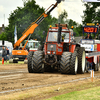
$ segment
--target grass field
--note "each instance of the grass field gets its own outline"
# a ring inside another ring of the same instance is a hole
[[[80,91],[76,91],[65,94],[58,96],[47,99],[45,100],[100,100],[100,87],[97,87],[93,88]]]

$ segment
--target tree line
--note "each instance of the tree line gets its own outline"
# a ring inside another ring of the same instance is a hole
[[[9,24],[5,29],[5,33],[4,31],[1,35],[0,33],[0,40],[6,40],[11,42],[14,43],[14,34],[15,24],[17,27],[17,34],[18,40],[22,35],[23,31],[33,22],[45,11],[45,8],[41,7],[38,4],[37,5],[35,0],[27,0],[25,1],[23,0],[24,7],[17,7],[10,15],[8,19],[9,20]],[[98,8],[100,3],[84,3],[84,5],[86,8],[86,10],[84,12],[84,16],[82,16],[83,20],[83,24],[91,22],[92,24],[92,22],[96,23],[100,21],[100,16],[99,18],[100,14],[99,16],[100,12],[100,10],[96,9]],[[55,26],[56,23],[58,23],[58,19],[54,17],[51,16],[53,15],[49,15],[39,26],[35,29],[34,34],[31,35],[31,39],[36,39],[40,41],[43,41],[45,38],[47,34],[42,35],[44,30],[46,34],[47,33],[49,26],[50,25]],[[63,24],[67,24],[70,29],[72,25],[73,27],[74,25],[74,29],[73,29],[76,34],[76,36],[81,36],[82,34],[82,25],[76,22],[71,19],[67,19],[68,15],[65,9],[60,15],[62,25]]]

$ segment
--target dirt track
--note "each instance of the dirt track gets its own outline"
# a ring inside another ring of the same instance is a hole
[[[31,73],[33,74],[28,73],[27,66],[26,64],[12,64],[10,65],[0,65],[0,88],[1,86],[0,91],[0,95],[2,95],[6,93],[17,92],[15,91],[20,91],[28,89],[42,87],[43,85],[43,87],[47,86],[52,85],[60,84],[72,81],[73,80],[79,81],[76,79],[82,79],[82,78],[84,79],[86,77],[90,77],[90,73],[81,74],[73,75],[66,75],[58,73],[45,73],[41,74],[37,73]],[[100,74],[100,72],[95,72],[95,76],[99,76]]]

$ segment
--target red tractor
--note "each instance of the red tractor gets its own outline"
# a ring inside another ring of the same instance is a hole
[[[56,69],[62,73],[63,74],[76,74],[78,73],[83,74],[85,71],[86,60],[85,59],[86,55],[85,57],[85,51],[84,47],[80,47],[80,45],[76,43],[75,42],[73,34],[73,30],[72,29],[68,29],[67,24],[56,24],[56,27],[50,27],[47,34],[46,41],[44,45],[44,49],[43,50],[39,50],[33,53],[35,54],[30,53],[30,59],[28,61],[28,69],[29,73],[41,72],[48,71],[52,71]]]

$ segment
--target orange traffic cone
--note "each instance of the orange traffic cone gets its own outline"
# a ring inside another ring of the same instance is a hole
[[[2,64],[4,64],[4,58],[2,58]]]

